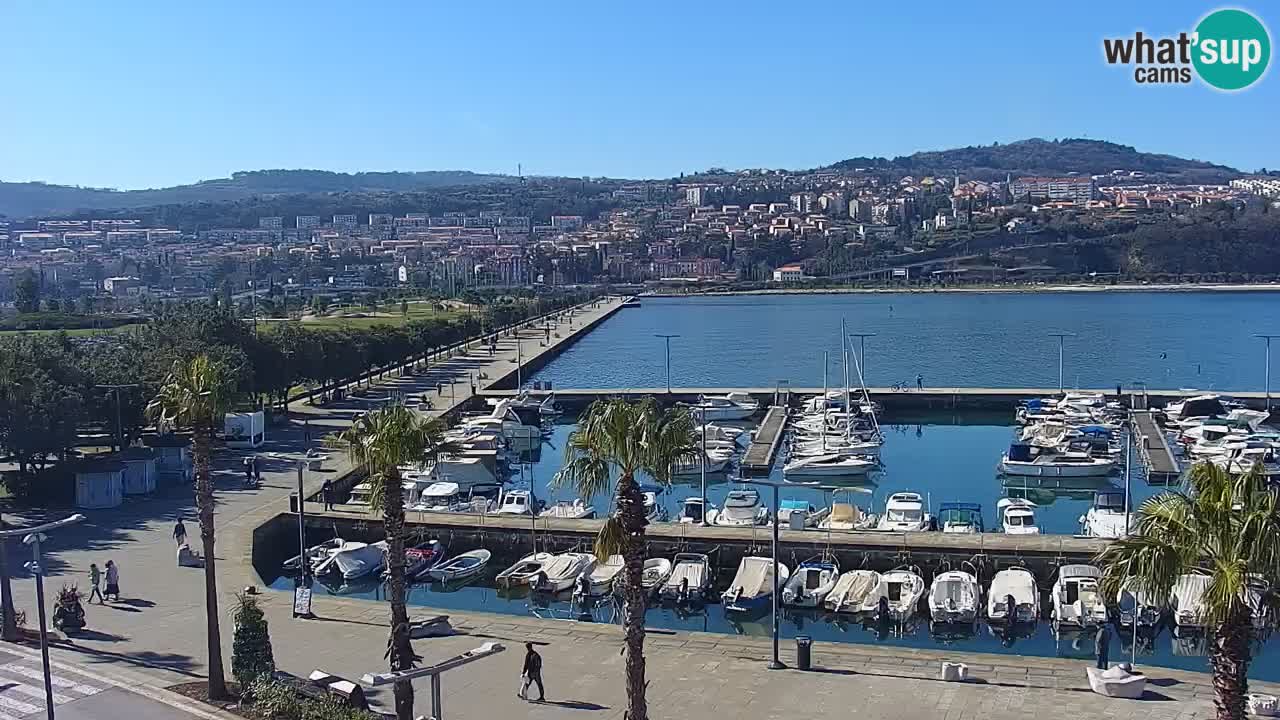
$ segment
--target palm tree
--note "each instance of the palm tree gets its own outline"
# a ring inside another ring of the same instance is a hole
[[[1206,632],[1213,633],[1209,651],[1215,691],[1216,717],[1222,720],[1243,720],[1248,689],[1247,672],[1251,656],[1252,611],[1246,599],[1249,580],[1260,579],[1275,587],[1280,577],[1280,518],[1276,496],[1257,467],[1245,474],[1233,474],[1213,464],[1204,462],[1190,469],[1186,492],[1171,492],[1148,498],[1139,509],[1136,534],[1110,544],[1096,559],[1105,568],[1103,591],[1111,598],[1125,582],[1150,597],[1167,597],[1181,574],[1202,574],[1211,578],[1203,599]]]
[[[392,405],[359,417],[351,426],[334,437],[331,441],[345,448],[353,463],[365,471],[373,488],[371,505],[374,512],[381,512],[388,549],[388,596],[391,610],[388,654],[392,672],[411,670],[419,659],[411,648],[406,600],[405,557],[405,510],[399,466],[419,463],[427,458],[453,451],[453,446],[444,441],[445,425],[437,418],[424,418],[404,405]],[[394,683],[396,715],[401,720],[413,720],[414,694],[410,681]]]
[[[204,353],[186,361],[176,361],[157,394],[147,405],[147,415],[168,428],[189,428],[193,434],[193,457],[195,473],[195,491],[204,561],[208,664],[208,692],[211,699],[228,698],[221,652],[215,558],[214,496],[210,473],[211,444],[214,432],[230,405],[235,384],[227,367]]]
[[[634,403],[617,399],[595,402],[590,405],[566,443],[564,467],[557,473],[556,484],[573,487],[582,498],[589,498],[608,491],[616,472],[615,509],[600,531],[595,543],[595,553],[601,561],[615,553],[624,557],[625,630],[627,713],[628,720],[647,720],[645,665],[644,651],[646,598],[641,583],[646,550],[645,529],[648,523],[637,473],[644,473],[663,485],[670,484],[672,465],[694,456],[694,426],[690,415],[683,409],[660,410],[652,399]]]

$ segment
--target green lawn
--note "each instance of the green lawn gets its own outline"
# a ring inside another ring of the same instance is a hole
[[[103,329],[99,328],[82,328],[62,330],[56,329],[16,330],[0,330],[0,336],[27,334],[53,334],[64,331],[69,336],[88,336],[128,332],[143,323],[132,324]]]
[[[309,318],[302,321],[304,328],[344,327],[363,329],[378,325],[402,326],[407,322],[433,318],[450,319],[459,316],[463,311],[451,309],[443,310],[435,310],[432,302],[409,302],[407,319],[401,312],[400,304],[396,303],[379,306],[375,312],[365,308],[345,308],[335,311],[331,311],[332,315],[316,318]]]

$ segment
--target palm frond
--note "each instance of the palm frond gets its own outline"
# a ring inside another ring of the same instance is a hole
[[[599,530],[594,543],[594,553],[598,562],[604,563],[611,555],[621,554],[625,549],[627,538],[627,534],[621,522],[615,517],[611,516]]]

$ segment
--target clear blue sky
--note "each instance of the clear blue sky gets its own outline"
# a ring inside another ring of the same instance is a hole
[[[5,39],[0,45],[0,178],[127,188],[164,186],[262,168],[315,168],[341,171],[456,169],[543,174],[665,177],[706,167],[812,167],[856,155],[885,155],[1030,137],[1085,136],[1242,167],[1280,167],[1280,73],[1273,66],[1261,82],[1243,93],[1223,94],[1201,86],[1139,87],[1127,69],[1107,67],[1102,60],[1102,37],[1187,30],[1216,4],[1175,2],[826,2],[478,2],[466,0],[182,2],[0,0]],[[1280,40],[1280,9],[1254,0],[1253,9]]]

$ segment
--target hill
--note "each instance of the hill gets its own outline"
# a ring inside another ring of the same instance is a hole
[[[950,175],[958,170],[964,177],[992,180],[1002,179],[1007,175],[1059,175],[1074,173],[1085,175],[1109,172],[1113,170],[1138,171],[1154,178],[1184,182],[1222,182],[1241,175],[1240,171],[1226,166],[1168,155],[1140,152],[1133,147],[1104,141],[1073,138],[1054,140],[1035,138],[1010,143],[921,152],[889,159],[881,157],[855,157],[831,165],[835,169],[869,168],[906,174]]]
[[[140,208],[187,203],[221,203],[256,197],[324,193],[373,192],[414,192],[438,188],[517,182],[516,178],[503,175],[478,174],[466,171],[372,172],[349,174],[315,170],[263,170],[235,173],[230,177],[168,188],[126,191],[56,185],[34,182],[20,183],[0,182],[0,215],[18,218],[66,214],[84,210]]]

